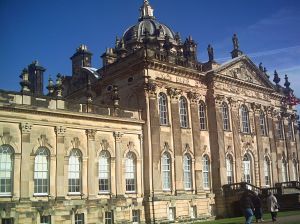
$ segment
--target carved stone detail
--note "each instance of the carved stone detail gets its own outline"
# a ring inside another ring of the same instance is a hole
[[[188,92],[187,97],[188,95],[188,97],[192,103],[198,103],[200,97],[198,93],[194,92],[190,92],[192,91]]]
[[[80,141],[78,137],[74,137],[72,141],[71,139],[71,141],[73,148],[79,148],[80,144]]]
[[[47,135],[43,135],[42,133],[38,139],[38,140],[40,147],[46,147],[50,146],[48,142],[48,140],[46,136]]]
[[[5,145],[5,144],[10,145],[11,142],[13,137],[9,134],[11,133],[4,133],[2,134],[4,135],[0,136],[2,144]]]
[[[134,142],[130,141],[129,141],[127,145],[127,146],[129,150],[129,151],[133,151],[135,147]]]
[[[63,126],[56,126],[55,128],[55,132],[57,136],[64,136],[66,132],[66,128]]]
[[[152,81],[149,80],[148,82],[144,84],[144,88],[148,93],[152,95],[156,95],[157,85],[157,84]]]
[[[106,139],[102,139],[101,143],[100,144],[100,145],[103,151],[104,150],[108,150],[110,146],[109,145],[108,141]]]
[[[32,126],[32,124],[27,122],[23,123],[21,123],[20,126],[22,133],[22,134],[26,134],[27,132],[27,134],[31,132]]]
[[[182,91],[176,88],[169,87],[168,89],[167,87],[167,92],[172,99],[178,99],[182,92]]]
[[[88,140],[90,140],[94,141],[95,140],[95,136],[97,131],[93,129],[87,129],[86,132],[86,134],[88,138]]]
[[[119,142],[120,142],[123,135],[123,133],[119,132],[114,132],[113,135],[114,136],[116,141]]]

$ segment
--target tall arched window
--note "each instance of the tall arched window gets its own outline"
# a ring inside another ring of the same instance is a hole
[[[9,145],[1,145],[0,148],[0,195],[10,195],[12,194],[13,174],[13,156],[14,152],[13,148]]]
[[[266,186],[270,186],[271,184],[271,178],[270,165],[270,161],[268,157],[265,157],[264,164],[264,168],[265,184]]]
[[[233,169],[233,159],[231,155],[227,155],[226,157],[226,161],[227,177],[227,184],[232,184],[234,182]]]
[[[283,120],[281,119],[279,119],[277,125],[276,123],[277,129],[277,133],[278,139],[283,139],[284,138],[283,129]]]
[[[287,163],[285,159],[282,159],[282,182],[287,182],[288,180],[287,164]]]
[[[204,103],[202,102],[200,102],[199,105],[199,118],[200,126],[200,130],[206,130],[207,128],[206,112],[206,107]]]
[[[160,124],[163,125],[167,125],[168,123],[168,113],[167,102],[167,98],[165,94],[164,93],[160,93],[159,96],[159,108]]]
[[[294,158],[293,163],[293,179],[294,181],[298,181],[299,177],[298,173],[298,169],[297,162]]]
[[[36,153],[34,167],[34,194],[48,194],[49,186],[49,156],[50,154],[48,149],[44,147],[40,147],[37,151]]]
[[[264,136],[268,135],[267,134],[266,125],[265,115],[261,110],[260,115],[259,119],[260,123],[261,134]]]
[[[206,155],[204,155],[202,160],[203,170],[202,168],[203,178],[203,187],[206,188],[210,188],[210,166],[209,157]]]
[[[179,102],[179,108],[180,120],[180,124],[182,128],[187,128],[188,126],[188,115],[187,102],[185,98],[184,97],[180,97]]]
[[[252,177],[251,173],[252,169],[251,161],[251,157],[248,153],[244,155],[243,162],[243,178],[244,182],[250,183],[251,185],[252,181]]]
[[[292,120],[290,119],[288,119],[288,127],[287,134],[288,138],[290,141],[294,141],[294,136],[293,127]]]
[[[244,105],[242,105],[241,110],[242,127],[242,132],[245,133],[250,133],[250,128],[249,117],[249,113],[247,107]]]
[[[99,158],[99,192],[109,192],[110,190],[110,169],[111,171],[110,164],[110,155],[108,151],[101,151]]]
[[[225,131],[229,131],[230,129],[230,125],[229,114],[228,105],[224,102],[223,102],[221,107],[222,111],[223,125],[224,132]]]
[[[169,154],[165,152],[162,156],[161,160],[162,178],[162,186],[163,190],[167,190],[167,191],[171,190],[171,158]]]
[[[78,194],[81,192],[81,165],[82,159],[81,157],[82,155],[79,149],[73,149],[70,153],[69,161],[68,180],[68,189],[69,193]]]
[[[190,156],[191,155],[185,154],[183,158],[184,180],[184,186],[185,190],[189,190],[192,189],[192,161]]]
[[[125,173],[126,191],[129,192],[135,192],[136,190],[136,158],[134,154],[135,153],[129,152],[128,153],[126,157],[125,166]]]

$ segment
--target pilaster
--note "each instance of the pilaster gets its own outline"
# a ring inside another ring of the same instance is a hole
[[[88,166],[87,181],[88,188],[87,190],[88,198],[95,198],[95,197],[97,194],[96,188],[97,186],[98,180],[95,167],[98,167],[97,164],[96,147],[95,142],[95,138],[96,130],[91,129],[87,129],[86,131],[87,139],[87,151],[88,161],[87,168]]]
[[[57,126],[55,127],[56,139],[56,161],[57,165],[56,174],[56,196],[59,197],[65,197],[67,191],[65,191],[65,187],[69,186],[65,184],[67,178],[68,180],[68,176],[66,172],[67,171],[65,165],[65,158],[64,139],[66,131],[66,128],[63,126]]]
[[[124,195],[125,191],[125,186],[122,185],[123,181],[122,182],[123,175],[122,177],[123,172],[122,165],[122,160],[123,156],[121,154],[121,144],[123,133],[119,132],[114,132],[115,144],[115,180],[116,186],[115,191],[117,196],[120,195]]]

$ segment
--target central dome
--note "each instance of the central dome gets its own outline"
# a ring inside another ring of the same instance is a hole
[[[124,40],[125,44],[130,42],[137,41],[141,42],[146,35],[146,32],[149,38],[154,37],[163,40],[167,35],[171,41],[176,39],[176,34],[167,26],[157,21],[153,15],[153,10],[148,1],[149,0],[144,0],[144,2],[140,9],[141,16],[140,17],[138,23],[132,26],[125,31],[122,39]]]

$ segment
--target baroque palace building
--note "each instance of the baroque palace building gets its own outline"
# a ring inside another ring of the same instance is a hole
[[[237,35],[233,36],[232,59],[222,65],[215,61],[212,45],[207,47],[209,61],[203,62],[197,61],[197,44],[190,36],[183,42],[179,35],[156,19],[148,0],[144,0],[137,23],[126,30],[121,38],[117,38],[114,48],[108,48],[102,56],[104,67],[97,69],[91,66],[92,53],[82,44],[72,56],[72,76],[57,75],[56,81],[49,79],[47,96],[43,94],[43,74],[45,70],[36,60],[21,73],[21,92],[0,90],[0,224],[50,223],[54,224],[111,223],[160,223],[176,221],[186,222],[226,215],[226,208],[222,187],[227,184],[246,182],[261,188],[273,187],[278,182],[299,181],[299,135],[295,107],[288,101],[293,95],[287,76],[283,87],[275,70],[273,84],[262,65],[256,66],[240,49]]]

